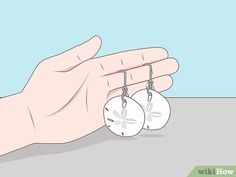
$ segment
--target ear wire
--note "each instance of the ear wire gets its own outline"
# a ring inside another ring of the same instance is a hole
[[[149,64],[145,64],[144,66],[148,66],[149,68],[149,80],[147,82],[147,87],[146,88],[148,96],[148,101],[151,101],[152,97],[152,92],[151,94],[150,90],[155,90],[153,83],[152,74],[153,74],[152,65],[148,63]]]
[[[122,88],[122,92],[121,96],[122,102],[122,107],[125,108],[127,104],[127,102],[125,98],[123,97],[127,96],[125,97],[129,97],[127,83],[127,72],[126,71],[122,71],[124,75],[124,86]]]

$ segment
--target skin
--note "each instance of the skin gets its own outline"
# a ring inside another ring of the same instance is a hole
[[[28,82],[22,92],[8,97],[0,99],[0,141],[0,155],[4,154],[34,143],[66,143],[82,137],[104,126],[103,115],[103,107],[108,99],[121,94],[121,89],[124,83],[124,75],[120,70],[127,70],[127,83],[130,95],[141,89],[145,88],[149,75],[149,67],[143,65],[151,62],[153,70],[154,87],[160,92],[169,88],[172,86],[172,79],[170,75],[174,73],[178,70],[178,63],[174,58],[170,58],[167,51],[162,48],[151,48],[132,50],[95,58],[94,57],[101,47],[101,39],[97,35],[84,43],[55,56],[45,59],[37,66]]]

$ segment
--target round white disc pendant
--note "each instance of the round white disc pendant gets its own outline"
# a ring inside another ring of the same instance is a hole
[[[145,120],[144,127],[142,128],[149,130],[155,130],[163,128],[167,123],[169,119],[170,115],[170,106],[167,100],[160,94],[154,90],[150,90],[150,91],[152,94],[152,98],[149,102],[148,100],[148,96],[146,88],[135,93],[132,97],[133,99],[139,103],[142,107],[145,113]]]
[[[130,98],[125,96],[124,98],[127,102],[127,103],[124,109],[122,106],[122,101],[121,96],[116,96],[107,101],[107,102],[104,107],[103,114],[104,112],[104,118],[105,124],[111,132],[112,132],[117,135],[122,136],[128,137],[137,135],[142,129],[143,127],[145,118],[144,111],[140,105],[137,102]]]

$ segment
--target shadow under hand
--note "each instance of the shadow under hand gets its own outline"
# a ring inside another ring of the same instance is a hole
[[[156,134],[153,132],[144,132],[135,137],[128,137],[124,138],[124,137],[117,136],[110,132],[106,127],[103,127],[83,137],[68,143],[46,144],[36,144],[25,147],[6,154],[1,156],[0,157],[0,163],[2,163],[16,160],[28,158],[29,157],[46,155],[60,153],[67,152],[80,149],[101,143],[102,142],[110,140],[121,141],[126,141],[137,140],[139,136],[140,137],[148,137],[152,138],[159,137],[163,137],[163,135]]]
[[[22,159],[34,156],[38,156],[52,154],[61,153],[80,149],[86,147],[90,146],[109,140],[125,140],[121,137],[119,137],[111,133],[110,133],[108,129],[104,127],[101,128],[83,137],[68,143],[47,144],[34,144],[14,151],[1,156],[0,157],[0,163]]]

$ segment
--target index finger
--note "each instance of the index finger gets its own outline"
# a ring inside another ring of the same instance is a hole
[[[150,63],[156,62],[160,60],[168,58],[168,53],[166,49],[159,47],[155,47],[157,48],[148,48],[133,50],[121,52],[97,58],[97,61],[101,71],[101,75],[107,75],[116,73],[122,70],[126,70],[134,68],[139,67],[145,64]]]

